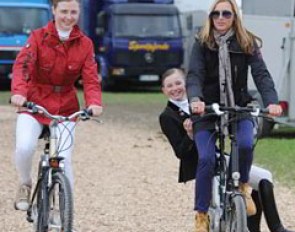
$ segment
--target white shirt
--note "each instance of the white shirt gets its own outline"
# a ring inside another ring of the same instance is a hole
[[[57,29],[58,35],[61,41],[65,41],[69,39],[70,34],[72,30],[68,31],[64,31]]]
[[[182,101],[176,101],[174,100],[170,99],[168,100],[177,106],[183,111],[189,115],[190,115],[189,106],[188,99],[186,99]]]

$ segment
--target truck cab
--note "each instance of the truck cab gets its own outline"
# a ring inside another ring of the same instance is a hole
[[[93,10],[94,5],[88,0],[90,4],[84,6],[91,6],[92,10],[84,8],[82,15],[82,27],[86,33],[91,37],[95,44],[98,63],[100,67],[100,71],[105,85],[113,85],[118,83],[149,84],[159,84],[161,74],[167,69],[173,67],[181,67],[183,60],[183,45],[179,14],[177,7],[173,5],[173,1],[169,0],[103,0],[96,4],[96,11]],[[89,20],[84,20],[87,13]],[[95,26],[92,20],[96,22]]]
[[[9,82],[12,77],[11,73],[13,64],[17,54],[25,44],[28,37],[32,30],[43,26],[49,21],[50,17],[50,8],[48,0],[9,0],[11,1],[4,0],[0,0],[0,79],[1,83]]]
[[[275,122],[295,127],[295,95],[293,92],[295,88],[295,14],[295,0],[285,0],[283,4],[279,1],[275,0],[242,0],[242,6],[243,19],[245,27],[263,40],[262,53],[264,60],[274,81],[276,89],[278,93],[280,103],[284,111],[283,116],[274,119],[274,121],[265,121],[264,124],[263,133],[267,135]],[[256,88],[249,77],[249,89],[254,95],[258,95]]]

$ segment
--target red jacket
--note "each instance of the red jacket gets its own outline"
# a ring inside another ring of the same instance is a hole
[[[55,27],[54,22],[50,22],[44,27],[33,31],[30,36],[27,43],[17,56],[16,61],[13,67],[13,76],[11,88],[12,95],[18,94],[26,97],[28,101],[34,102],[44,107],[51,113],[65,116],[79,110],[79,105],[74,84],[79,77],[82,77],[84,89],[84,95],[86,106],[93,105],[101,105],[101,85],[94,54],[92,41],[81,32],[77,26],[74,27],[68,40],[64,42],[60,41]],[[33,115],[40,122],[48,125],[50,120],[40,115]]]

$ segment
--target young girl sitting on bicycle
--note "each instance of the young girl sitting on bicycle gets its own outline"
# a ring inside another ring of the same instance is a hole
[[[219,103],[224,106],[245,106],[252,100],[247,90],[247,82],[248,68],[250,65],[252,75],[256,85],[262,97],[264,104],[269,110],[269,114],[273,116],[279,116],[282,110],[278,102],[277,94],[275,90],[273,81],[262,58],[261,54],[256,41],[261,39],[259,39],[243,27],[239,11],[235,0],[216,0],[210,10],[209,15],[193,46],[188,72],[186,85],[189,102],[192,113],[198,115],[203,114],[205,110],[205,104]],[[207,232],[209,223],[207,214],[211,196],[211,181],[214,173],[215,159],[215,145],[216,137],[214,133],[216,118],[213,117],[204,119],[195,124],[194,131],[194,139],[199,153],[198,167],[196,175],[196,181],[197,187],[195,209],[197,211],[196,218],[196,232]],[[237,126],[237,141],[239,150],[240,166],[240,189],[245,197],[248,216],[256,213],[256,209],[251,197],[251,189],[248,184],[249,176],[249,172],[252,164],[253,154],[253,123],[250,117],[238,121]]]
[[[179,169],[179,175],[178,182],[186,182],[195,179],[195,175],[197,167],[198,154],[193,139],[192,124],[190,118],[189,106],[185,88],[185,72],[177,68],[173,68],[166,71],[162,76],[162,91],[168,99],[167,105],[159,117],[160,126],[172,147],[176,156],[179,160],[180,164]],[[292,232],[284,228],[281,222],[277,209],[273,191],[272,176],[270,172],[264,169],[254,166],[251,167],[250,178],[249,182],[253,188],[252,194],[257,211],[256,214],[248,218],[248,222],[247,224],[250,232],[260,232],[260,226],[262,211],[264,212],[267,224],[271,232]]]
[[[53,0],[52,12],[54,16],[54,20],[50,22],[45,26],[32,32],[26,44],[17,57],[13,69],[13,76],[11,88],[11,103],[20,109],[26,101],[31,101],[43,106],[52,114],[67,116],[71,114],[79,109],[79,105],[74,84],[81,75],[83,80],[84,92],[86,107],[92,110],[94,116],[99,116],[102,112],[101,99],[101,87],[95,59],[92,41],[84,35],[77,25],[80,12],[80,0]],[[27,210],[29,206],[29,199],[32,185],[31,170],[33,154],[44,125],[48,125],[50,120],[39,114],[33,115],[26,112],[18,114],[16,129],[16,144],[15,157],[16,167],[20,180],[20,185],[17,194],[15,204],[15,208],[21,210]],[[72,145],[70,148],[61,152],[60,155],[65,158],[65,172],[73,187],[73,182],[71,162]],[[75,123],[71,122],[66,124],[67,130],[61,125],[61,130],[66,133],[60,133],[61,141],[65,141],[69,133],[73,134]]]

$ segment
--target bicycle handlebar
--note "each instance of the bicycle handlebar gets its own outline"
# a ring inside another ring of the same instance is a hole
[[[220,116],[226,113],[227,112],[246,113],[250,113],[251,115],[255,117],[259,117],[261,113],[265,114],[269,113],[269,110],[266,108],[261,108],[253,106],[242,107],[238,106],[233,107],[221,106],[217,103],[213,103],[212,105],[206,106],[205,105],[205,110],[208,111],[213,111],[216,115]]]
[[[25,107],[33,113],[40,113],[40,112],[46,116],[46,117],[60,122],[65,121],[69,121],[72,119],[80,117],[83,121],[84,120],[90,119],[90,118],[92,115],[92,111],[87,109],[84,109],[76,112],[68,116],[54,115],[50,113],[43,107],[33,102],[25,102],[23,105],[23,107]]]

